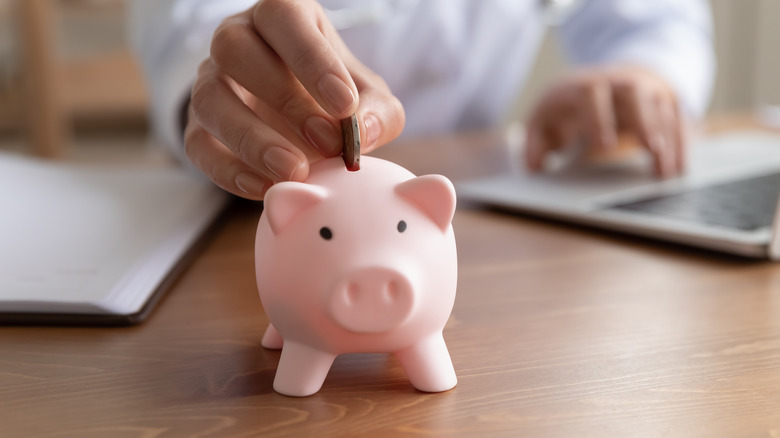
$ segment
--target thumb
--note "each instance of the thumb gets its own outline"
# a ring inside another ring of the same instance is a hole
[[[362,141],[361,148],[362,152],[366,153],[388,143],[400,135],[405,125],[405,112],[399,100],[391,93],[382,91],[376,88],[366,88],[360,91],[360,102],[357,113],[358,118],[361,122],[361,137]]]
[[[329,21],[325,20],[322,25],[322,31],[344,63],[358,90],[358,108],[356,113],[359,120],[361,140],[361,151],[365,153],[375,149],[397,138],[403,130],[405,123],[405,113],[401,102],[394,95],[384,80],[354,56],[344,43]]]

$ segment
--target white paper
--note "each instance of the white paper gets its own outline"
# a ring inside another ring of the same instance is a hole
[[[0,312],[27,312],[131,314],[139,310],[187,249],[201,234],[226,203],[227,195],[208,183],[197,179],[178,168],[110,168],[78,165],[38,160],[0,153]]]

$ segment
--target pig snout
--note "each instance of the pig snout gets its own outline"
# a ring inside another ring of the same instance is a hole
[[[350,272],[338,283],[330,298],[330,309],[331,315],[336,322],[344,328],[350,331],[360,333],[379,333],[389,331],[399,326],[411,315],[415,299],[413,288],[409,280],[401,273],[391,269],[380,267],[372,267]]]

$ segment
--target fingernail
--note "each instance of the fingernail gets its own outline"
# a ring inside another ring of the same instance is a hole
[[[266,188],[266,181],[258,175],[251,172],[241,172],[235,178],[235,184],[239,189],[248,195],[255,197],[262,196]]]
[[[300,160],[296,155],[281,147],[272,147],[267,150],[263,156],[263,159],[266,166],[280,181],[290,181],[295,173],[302,164]]]
[[[307,138],[310,144],[325,157],[337,156],[341,151],[342,147],[341,142],[342,142],[341,135],[338,129],[328,121],[322,117],[318,116],[312,116],[307,119],[304,125],[304,134]]]
[[[364,119],[364,122],[366,134],[366,139],[364,144],[367,149],[370,146],[374,146],[380,136],[381,132],[381,125],[376,115],[372,114],[367,114]]]
[[[325,103],[329,108],[333,114],[345,114],[355,102],[356,98],[351,89],[339,78],[333,74],[327,74],[318,82],[318,89]]]
[[[664,138],[660,135],[651,135],[649,145],[652,152],[660,153],[663,151],[665,144]]]

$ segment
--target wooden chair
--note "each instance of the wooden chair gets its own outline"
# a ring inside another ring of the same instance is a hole
[[[17,18],[18,38],[21,48],[21,75],[24,83],[17,96],[21,116],[18,121],[25,133],[33,154],[41,157],[56,158],[64,155],[71,137],[74,119],[88,117],[143,117],[146,112],[148,100],[141,74],[135,60],[130,51],[124,48],[85,59],[75,60],[63,60],[58,53],[55,31],[61,4],[58,0],[15,0],[13,11]]]

